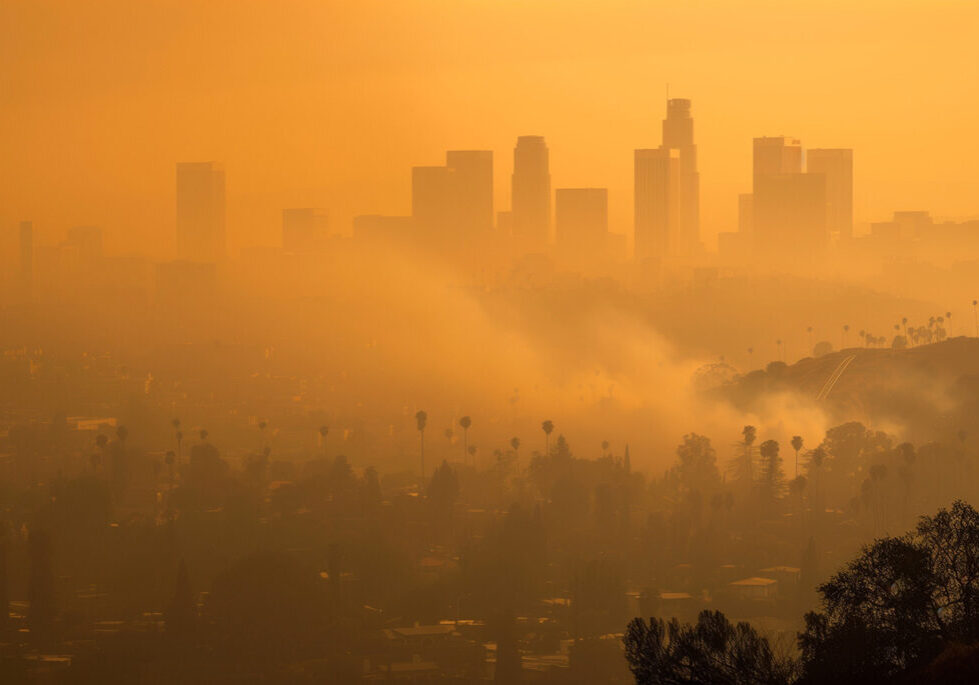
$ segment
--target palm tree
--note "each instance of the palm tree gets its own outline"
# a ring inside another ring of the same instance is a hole
[[[795,478],[798,478],[798,463],[799,453],[803,446],[803,440],[801,436],[795,435],[791,440],[791,445],[795,452]]]
[[[420,454],[421,476],[421,483],[424,484],[425,480],[424,447],[424,432],[427,422],[427,412],[420,410],[415,414],[417,429],[420,435]]]
[[[906,341],[907,339],[910,344],[910,337],[908,333],[908,318],[906,317],[902,317],[902,319],[901,323],[904,328]]]
[[[181,458],[183,433],[181,430],[181,420],[178,418],[174,418],[171,423],[175,431],[175,437],[177,444],[176,459],[176,463],[179,464]]]
[[[521,443],[519,437],[513,437],[510,441],[510,445],[514,452],[517,459],[519,459],[519,449]]]
[[[777,352],[777,357],[779,361],[782,361],[782,342],[781,338],[776,340]]]
[[[201,429],[199,433],[200,439],[202,442],[207,440],[209,433],[207,429]]]
[[[468,431],[471,425],[471,419],[468,415],[460,418],[459,425],[463,428],[464,434],[464,464],[466,461],[466,456],[469,452],[468,439]]]
[[[979,337],[979,313],[977,313],[977,305],[979,305],[979,300],[974,299],[972,302],[974,313],[974,317],[976,324],[976,337]]]
[[[607,440],[603,440],[601,444],[602,452],[604,457],[606,454],[610,445],[609,441]]]
[[[544,420],[541,425],[542,429],[545,434],[545,455],[549,455],[549,435],[553,432],[554,428],[554,423],[550,420]]]
[[[326,449],[327,442],[326,442],[329,429],[327,425],[321,425],[318,430],[324,454],[324,458],[327,456]]]
[[[848,324],[847,324],[843,326],[841,350],[845,348],[846,344],[846,335],[850,328]]]

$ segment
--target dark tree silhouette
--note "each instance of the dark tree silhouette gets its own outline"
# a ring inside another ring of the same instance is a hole
[[[803,439],[800,435],[794,435],[791,440],[791,445],[795,452],[795,464],[794,477],[798,477],[799,454],[804,444]]]
[[[903,536],[883,538],[864,548],[860,555],[818,589],[822,595],[822,612],[806,614],[806,630],[799,636],[805,682],[824,682],[844,672],[856,682],[883,683],[928,664],[949,643],[971,644],[979,640],[979,511],[958,500],[947,510],[942,508],[935,516],[922,518],[914,531]]]
[[[541,425],[542,429],[545,434],[545,455],[549,455],[550,451],[549,446],[549,435],[553,432],[554,428],[554,423],[550,420],[544,420]]]
[[[459,419],[459,424],[462,428],[464,432],[464,463],[466,462],[467,456],[469,453],[468,432],[472,422],[470,416],[464,416]]]
[[[796,666],[793,660],[777,656],[766,638],[760,636],[749,624],[743,622],[733,625],[720,611],[702,611],[694,625],[680,623],[674,619],[668,623],[656,618],[646,621],[638,617],[629,624],[624,639],[626,657],[637,685],[724,684],[786,685],[794,680]]]

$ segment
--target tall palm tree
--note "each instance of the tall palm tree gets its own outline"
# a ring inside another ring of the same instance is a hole
[[[553,432],[554,428],[554,423],[550,420],[544,420],[541,425],[542,429],[545,434],[545,455],[549,455],[549,435]]]
[[[979,337],[979,313],[977,313],[977,305],[979,305],[979,300],[974,299],[972,302],[974,312],[974,316],[976,328],[976,337]]]
[[[850,328],[848,324],[844,324],[842,331],[842,335],[841,340],[842,338],[841,350],[846,347],[846,335]]]
[[[521,442],[518,437],[513,437],[510,441],[510,445],[513,450],[515,454],[515,456],[519,461],[519,450]]]
[[[177,445],[176,458],[176,463],[179,465],[181,458],[183,434],[181,427],[181,420],[175,417],[172,421],[172,425],[175,431],[175,437]]]
[[[459,424],[463,429],[464,433],[464,463],[466,463],[466,456],[469,452],[468,437],[468,431],[471,425],[471,417],[467,416],[460,417]]]
[[[420,454],[421,476],[421,482],[424,486],[425,478],[424,445],[424,432],[427,422],[427,412],[420,410],[415,414],[416,423],[420,436]]]
[[[782,361],[782,342],[781,338],[776,340],[777,352],[777,357],[779,361]]]
[[[795,452],[795,472],[794,474],[795,478],[798,478],[798,465],[799,453],[803,446],[803,440],[801,436],[796,435],[792,437],[791,441],[791,445]]]

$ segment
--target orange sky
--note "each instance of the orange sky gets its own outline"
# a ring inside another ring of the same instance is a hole
[[[232,247],[277,243],[281,207],[314,205],[329,208],[342,232],[356,213],[407,213],[410,165],[440,163],[445,148],[492,148],[496,154],[498,208],[508,208],[512,144],[519,134],[544,134],[551,146],[553,186],[609,186],[613,231],[631,232],[631,149],[658,145],[667,81],[673,95],[693,99],[700,155],[705,239],[736,223],[736,194],[749,189],[751,136],[788,134],[800,137],[807,147],[855,147],[856,221],[883,220],[892,210],[925,208],[946,217],[979,216],[979,70],[974,38],[979,32],[979,4],[971,0],[724,0],[353,0],[337,1],[169,0],[0,0],[0,228],[23,218],[34,218],[43,239],[57,240],[70,225],[101,224],[110,250],[173,250],[173,182],[175,161],[224,160],[228,174],[229,236]]]

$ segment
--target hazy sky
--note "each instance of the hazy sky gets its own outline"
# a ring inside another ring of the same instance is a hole
[[[693,0],[379,0],[315,1],[188,0],[0,0],[0,220],[5,231],[20,218],[33,218],[45,239],[57,239],[70,225],[102,224],[110,250],[173,249],[174,162],[216,159],[227,164],[230,245],[277,244],[282,206],[324,206],[344,232],[353,213],[408,213],[410,165],[441,163],[446,148],[490,148],[496,153],[497,209],[508,208],[512,145],[520,134],[543,134],[551,147],[553,186],[609,186],[613,231],[631,233],[632,148],[658,145],[667,82],[673,95],[693,99],[700,156],[705,239],[735,226],[737,193],[749,190],[751,136],[794,134],[808,147],[855,147],[856,220],[882,220],[894,209],[928,208],[941,217],[979,215],[979,69],[975,46],[979,23],[979,4],[973,0],[779,0],[746,2]]]

